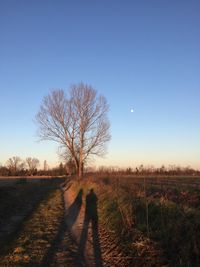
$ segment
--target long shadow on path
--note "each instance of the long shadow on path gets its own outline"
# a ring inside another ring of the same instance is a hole
[[[66,224],[69,230],[70,230],[73,225],[75,222],[77,218],[80,211],[82,205],[82,201],[83,189],[80,189],[79,192],[76,197],[74,201],[71,205],[66,212],[65,218]]]
[[[79,245],[77,254],[77,266],[81,266],[81,262],[83,261],[84,257],[85,250],[88,237],[89,224],[91,223],[92,231],[93,254],[93,264],[97,267],[103,267],[102,261],[101,250],[98,232],[98,222],[97,203],[98,199],[93,189],[92,188],[88,194],[87,193],[86,200],[86,204],[85,215],[83,224],[83,228],[81,233]]]
[[[57,235],[52,243],[50,248],[44,258],[42,266],[65,266],[63,265],[70,266],[85,266],[84,262],[83,258],[79,265],[75,264],[76,255],[78,247],[77,243],[74,238],[72,234],[71,229],[74,224],[76,221],[80,211],[82,204],[82,199],[83,191],[81,188],[80,190],[76,197],[74,201],[67,210],[64,218],[61,224],[58,232]],[[55,255],[58,254],[58,257]]]

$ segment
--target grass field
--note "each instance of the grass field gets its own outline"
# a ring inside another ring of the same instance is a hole
[[[200,178],[198,177],[138,177],[125,177],[116,176],[114,177],[105,177],[91,178],[89,183],[86,184],[86,188],[94,185],[100,200],[100,216],[107,229],[111,231],[128,255],[131,255],[133,260],[132,266],[165,266],[200,266]],[[145,262],[141,265],[138,260],[138,265],[134,265],[138,257],[143,257]],[[159,257],[161,263],[155,263]]]
[[[62,181],[61,179],[44,179],[32,182],[25,179],[18,179],[17,181],[0,187],[0,258],[0,266],[41,266],[47,252],[57,232],[64,215],[63,201],[61,192],[59,186]]]

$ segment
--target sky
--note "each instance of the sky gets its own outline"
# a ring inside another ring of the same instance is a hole
[[[200,169],[200,15],[200,0],[142,0],[138,1],[126,0],[72,0],[0,0],[0,163],[4,165],[9,157],[20,156],[23,160],[27,157],[35,157],[39,159],[42,165],[45,159],[50,166],[56,166],[60,160],[57,154],[58,145],[52,142],[38,141],[35,117],[44,96],[49,94],[52,89],[60,89],[69,90],[70,86],[81,82],[89,84],[101,94],[105,96],[110,106],[109,115],[112,138],[108,146],[108,154],[102,159],[96,159],[92,164],[98,166],[103,165],[108,166],[135,167],[141,164],[159,166],[172,164]]]

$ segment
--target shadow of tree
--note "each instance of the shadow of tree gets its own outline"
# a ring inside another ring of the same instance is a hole
[[[98,220],[97,203],[98,199],[93,189],[91,189],[87,195],[86,198],[86,206],[84,219],[83,224],[83,228],[81,233],[79,245],[77,254],[77,266],[81,266],[80,264],[84,258],[84,253],[88,236],[88,233],[89,225],[91,222],[92,232],[93,249],[95,265],[97,267],[103,267],[102,261],[101,250],[98,232]]]

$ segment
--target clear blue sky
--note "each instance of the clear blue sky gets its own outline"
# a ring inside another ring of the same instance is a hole
[[[0,163],[4,164],[8,158],[17,155],[23,158],[30,156],[39,158],[42,162],[45,158],[50,165],[56,165],[59,161],[56,153],[58,145],[47,142],[36,143],[36,127],[34,119],[43,98],[52,89],[59,88],[68,89],[71,84],[82,82],[90,84],[108,99],[110,106],[109,119],[110,117],[112,140],[108,147],[108,156],[102,160],[96,160],[95,165],[134,166],[139,164],[159,166],[163,164],[175,164],[183,166],[189,165],[200,169],[200,0],[154,0],[150,1],[114,0],[78,0],[28,0],[0,0],[0,6]],[[134,107],[134,113],[129,111]]]

